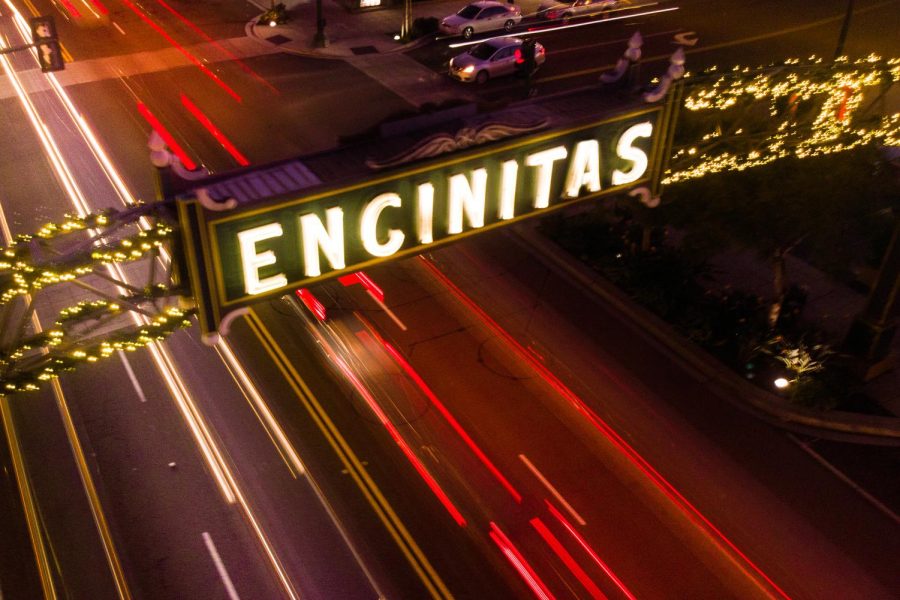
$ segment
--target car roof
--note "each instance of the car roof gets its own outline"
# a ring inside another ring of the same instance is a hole
[[[478,0],[480,1],[470,3],[470,5],[479,7],[480,8],[484,8],[492,6],[506,6],[506,4],[499,2],[495,0]]]
[[[492,38],[482,41],[481,43],[490,45],[498,49],[514,45],[518,46],[524,42],[521,38],[505,36],[503,37]]]

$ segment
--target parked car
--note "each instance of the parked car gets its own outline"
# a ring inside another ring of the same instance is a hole
[[[467,5],[455,14],[444,18],[441,22],[439,27],[441,32],[446,35],[459,35],[468,40],[476,33],[501,29],[510,30],[518,24],[522,18],[520,8],[513,4],[503,3],[491,0],[483,0]]]
[[[573,18],[585,16],[599,15],[604,16],[610,11],[616,8],[621,4],[620,0],[570,0],[562,2],[555,0],[543,0],[539,6],[537,14],[542,17],[549,20],[560,20],[567,21]]]
[[[517,71],[517,65],[521,65],[523,61],[522,50],[523,40],[515,37],[501,37],[478,43],[465,52],[451,59],[449,66],[449,74],[454,78],[464,82],[474,82],[482,84],[493,78],[512,74]],[[535,42],[535,69],[545,62],[545,48],[539,43]]]

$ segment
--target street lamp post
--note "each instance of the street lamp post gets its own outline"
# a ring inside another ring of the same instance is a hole
[[[854,1],[856,0],[848,0],[848,4],[840,32],[834,57],[836,59],[842,55],[844,46],[848,32],[852,13],[853,13]]]
[[[325,31],[325,25],[326,23],[322,11],[322,0],[316,0],[316,32],[313,39],[313,46],[317,48],[325,48],[328,44],[328,40]]]

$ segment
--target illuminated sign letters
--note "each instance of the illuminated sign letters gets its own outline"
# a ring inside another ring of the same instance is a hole
[[[194,203],[192,227],[195,233],[186,239],[189,246],[202,239],[203,266],[193,266],[195,275],[205,269],[213,324],[229,309],[277,295],[318,280],[361,269],[392,258],[412,255],[453,240],[553,210],[574,201],[598,197],[651,180],[654,158],[659,152],[660,109],[650,107],[639,112],[567,130],[545,132],[470,149],[391,171],[373,173],[369,180],[334,189],[314,189],[305,197],[270,199],[259,204],[222,212],[208,211]]]

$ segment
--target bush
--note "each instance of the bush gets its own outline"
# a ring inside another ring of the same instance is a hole
[[[436,33],[438,31],[439,21],[437,17],[419,17],[414,20],[410,32],[410,39],[414,40],[424,36]]]

